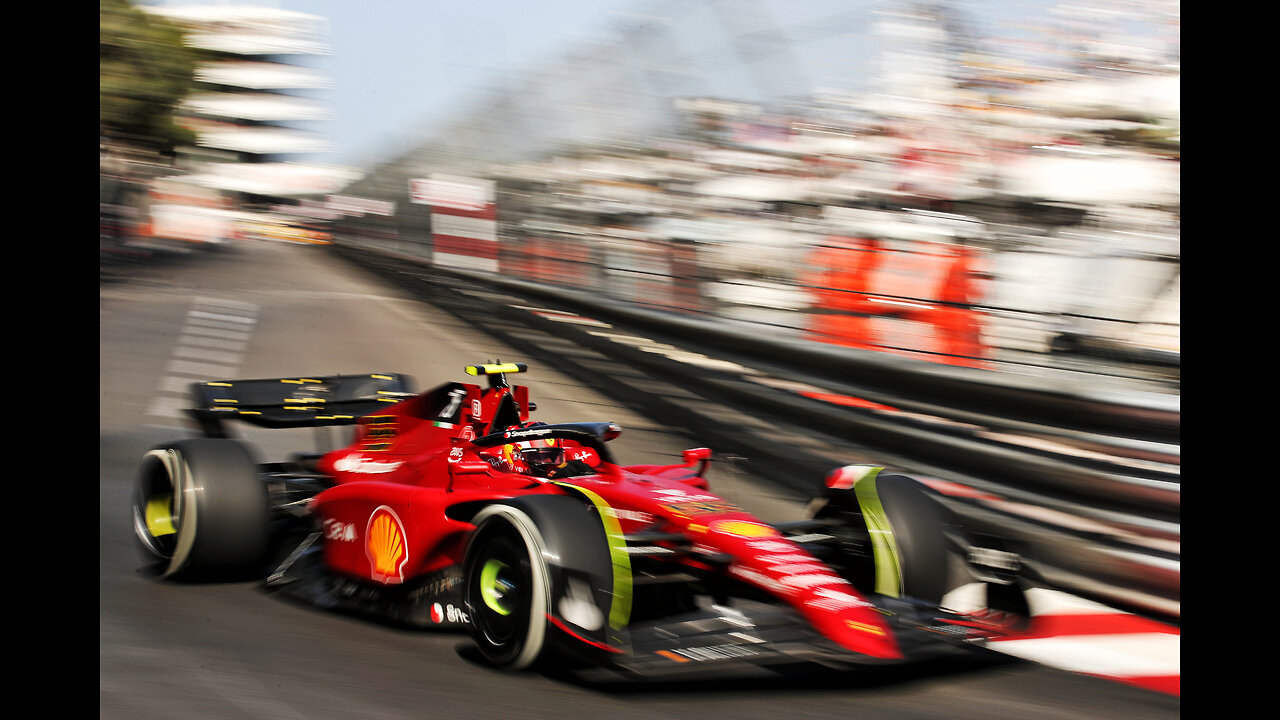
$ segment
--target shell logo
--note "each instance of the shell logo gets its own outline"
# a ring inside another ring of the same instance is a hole
[[[366,552],[370,562],[373,579],[388,584],[404,582],[403,569],[408,557],[404,530],[401,521],[392,509],[386,506],[379,506],[371,515],[366,533]]]
[[[729,520],[713,522],[711,526],[713,530],[726,534],[752,538],[772,537],[780,534],[773,528],[759,523],[744,521]]]
[[[858,622],[851,620],[846,620],[846,625],[851,629],[869,633],[880,636],[884,636],[886,634],[884,629],[870,624]]]

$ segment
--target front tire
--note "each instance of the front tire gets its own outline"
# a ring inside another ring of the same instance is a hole
[[[836,519],[841,525],[832,531],[838,538],[834,561],[848,580],[860,589],[897,597],[904,595],[936,604],[951,589],[950,556],[947,528],[955,523],[949,512],[915,479],[904,475],[885,473],[868,475],[852,488],[829,491],[811,506],[810,516],[819,519]]]
[[[160,577],[171,579],[240,579],[261,571],[269,540],[270,512],[266,486],[257,474],[257,463],[247,447],[233,439],[197,438],[151,449],[144,457],[136,479],[132,502],[133,527],[144,554]]]
[[[936,499],[930,495],[919,481],[904,475],[881,475],[876,480],[878,495],[890,522],[900,565],[902,592],[907,595],[936,605],[951,588],[949,569],[949,553],[945,529],[954,523],[951,517]]]
[[[465,601],[470,615],[473,638],[484,657],[495,666],[512,670],[522,670],[533,666],[542,654],[547,642],[547,613],[550,606],[550,574],[543,558],[544,541],[533,520],[520,509],[504,505],[486,507],[473,521],[476,527],[468,546],[464,563]]]

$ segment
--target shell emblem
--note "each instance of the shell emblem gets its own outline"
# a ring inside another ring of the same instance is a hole
[[[712,530],[726,534],[749,538],[775,537],[779,535],[778,531],[769,526],[753,522],[734,520],[722,520],[711,523]]]
[[[373,579],[387,584],[404,582],[403,569],[408,557],[403,525],[397,515],[388,506],[380,506],[371,515],[366,534],[366,551],[370,562]]]

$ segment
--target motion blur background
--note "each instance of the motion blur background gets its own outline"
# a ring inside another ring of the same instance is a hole
[[[980,510],[1038,551],[1049,590],[1070,596],[1064,610],[1033,605],[1048,645],[1005,644],[1005,653],[1170,694],[1173,702],[1046,674],[955,678],[838,694],[882,716],[1024,717],[1031,706],[1065,717],[1174,717],[1180,690],[1180,9],[1177,0],[948,0],[495,0],[469,8],[447,2],[302,0],[251,3],[100,0],[100,264],[103,282],[102,707],[135,718],[139,707],[233,708],[268,707],[262,716],[363,714],[420,717],[422,696],[465,713],[493,679],[451,670],[452,642],[434,647],[424,688],[420,639],[367,641],[368,628],[294,621],[232,587],[208,604],[182,589],[134,582],[124,510],[140,450],[179,424],[190,381],[299,372],[297,361],[384,365],[413,374],[478,361],[470,347],[498,347],[573,378],[536,381],[556,395],[602,394],[592,411],[628,409],[630,442],[681,428],[724,460],[726,488],[758,475],[770,498],[809,490],[828,471],[854,461],[888,465],[981,490]],[[703,717],[746,717],[781,707],[796,717],[831,717],[828,693],[741,697],[722,705],[719,692],[664,701]],[[188,304],[193,315],[238,313],[233,336],[177,344],[181,362],[159,369]],[[345,657],[369,681],[357,693],[297,661],[296,655]],[[583,692],[573,702],[615,717],[651,715],[661,706]],[[509,694],[559,716],[566,688],[531,685]],[[486,339],[445,352],[440,327],[484,331]],[[387,312],[401,295],[449,322]],[[1101,613],[1080,599],[1159,619],[1157,627]],[[382,655],[393,644],[410,663]]]
[[[709,0],[499,4],[480,16],[434,4],[388,3],[366,10],[329,2],[223,3],[134,3],[101,1],[101,263],[114,272],[155,255],[262,240],[374,247],[438,265],[488,271],[666,310],[759,327],[769,334],[920,357],[940,363],[1019,372],[1078,371],[1161,392],[1178,392],[1180,263],[1180,8],[1177,1],[971,2]],[[390,55],[379,46],[419,47],[422,55]]]

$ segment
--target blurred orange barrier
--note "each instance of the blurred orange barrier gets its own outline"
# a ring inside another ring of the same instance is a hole
[[[981,366],[986,355],[980,314],[974,307],[981,295],[979,259],[971,248],[933,243],[916,243],[910,250],[888,249],[875,239],[831,237],[807,258],[807,270],[800,279],[814,297],[808,330],[811,339],[852,347],[897,353],[954,365]]]
[[[673,309],[698,313],[704,309],[699,287],[699,272],[697,250],[695,244],[677,241],[668,241],[668,247],[673,283],[669,305]]]
[[[584,257],[584,249],[581,244],[558,238],[529,235],[518,241],[504,244],[504,249],[499,255],[501,274],[508,277],[555,285],[582,288],[595,288],[593,279],[595,268],[589,256]]]
[[[604,289],[610,297],[669,310],[697,310],[702,306],[698,286],[697,248],[690,243],[664,242],[628,237],[626,228],[602,228],[600,234],[582,233],[572,234],[550,229],[542,232],[525,230],[519,238],[504,239],[499,257],[501,276],[565,287]]]

